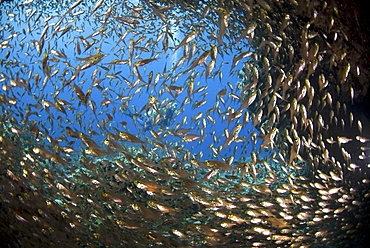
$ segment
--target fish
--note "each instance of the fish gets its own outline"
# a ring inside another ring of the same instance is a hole
[[[218,10],[218,14],[219,18],[218,20],[219,30],[217,37],[218,44],[220,45],[222,41],[223,37],[224,36],[229,25],[229,15],[228,10],[220,7]]]
[[[187,71],[185,72],[187,73],[189,72],[196,67],[203,63],[204,63],[211,53],[212,50],[208,50],[204,52],[198,57],[199,58],[194,59],[191,65]]]
[[[209,78],[210,75],[216,64],[216,59],[212,59],[207,65],[205,77],[208,78]]]
[[[156,58],[152,59],[146,59],[139,61],[135,62],[134,65],[134,66],[139,67],[145,65],[158,59],[159,58]]]
[[[248,95],[248,96],[243,102],[239,109],[235,112],[240,112],[244,109],[248,108],[256,99],[257,95],[257,92],[255,91]]]
[[[146,144],[147,143],[143,141],[136,137],[136,136],[126,132],[119,132],[119,136],[123,139],[129,142],[136,143]]]
[[[243,59],[243,58],[251,56],[253,52],[251,51],[248,51],[244,52],[238,55],[234,55],[234,56],[232,64],[230,71],[232,71],[241,59]]]
[[[192,142],[203,138],[203,136],[195,134],[186,134],[181,138],[186,142]]]
[[[178,50],[180,48],[189,43],[194,39],[195,39],[198,34],[201,30],[199,29],[197,29],[190,32],[190,33],[186,35],[184,39],[180,42],[178,46],[177,45],[174,51]]]
[[[224,149],[231,144],[231,142],[235,141],[238,136],[238,135],[241,130],[243,126],[242,124],[237,124],[231,131],[229,135],[222,146],[222,149]]]
[[[92,16],[101,6],[104,1],[105,0],[99,0],[96,4],[95,6],[91,12],[89,16]]]
[[[256,29],[258,24],[256,23],[258,22],[254,22],[250,24],[249,25],[246,29],[244,29],[240,36],[236,39],[235,43],[241,42],[239,41],[244,38],[253,33],[255,29]]]
[[[193,109],[198,108],[206,103],[206,100],[202,100],[200,101],[196,101],[193,105]]]
[[[360,247],[366,238],[368,186],[369,132],[364,108],[369,69],[361,59],[368,49],[364,41],[368,40],[360,14],[362,10],[354,2],[349,5],[332,2],[288,1],[282,6],[266,0],[246,1],[178,1],[158,3],[151,1],[58,1],[28,1],[5,1],[0,6],[4,22],[0,29],[0,43],[3,53],[0,63],[0,145],[1,189],[0,205],[9,206],[0,213],[3,222],[2,233],[17,234],[17,239],[5,235],[1,242],[8,246],[19,246],[16,240],[26,240],[29,246],[75,246],[77,241],[86,245],[120,247],[161,245],[167,247],[204,246],[227,247],[242,244],[247,247],[308,247],[314,244],[332,247]],[[328,223],[338,228],[327,229]]]

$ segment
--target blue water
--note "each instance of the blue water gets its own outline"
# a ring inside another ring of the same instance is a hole
[[[11,52],[7,60],[16,60],[25,65],[20,71],[12,71],[10,66],[2,66],[3,73],[13,78],[29,79],[30,90],[15,86],[11,91],[20,101],[16,104],[8,107],[16,112],[18,108],[25,109],[27,105],[42,104],[42,99],[55,103],[55,99],[61,99],[72,103],[71,109],[64,114],[53,107],[37,109],[30,109],[38,113],[30,116],[27,121],[36,121],[54,138],[65,135],[65,127],[87,134],[93,130],[98,134],[92,136],[98,144],[106,138],[106,132],[116,133],[113,128],[133,134],[150,144],[154,139],[143,123],[150,122],[150,116],[145,116],[146,111],[140,112],[143,116],[136,121],[123,113],[122,108],[126,101],[129,109],[132,113],[138,113],[148,101],[149,97],[155,96],[160,103],[169,106],[173,101],[179,107],[171,120],[171,124],[164,128],[163,133],[167,130],[175,131],[174,127],[192,129],[189,133],[203,135],[202,139],[187,143],[180,138],[169,135],[163,140],[168,144],[180,146],[189,151],[193,158],[205,159],[223,159],[212,151],[212,147],[218,149],[225,141],[225,130],[229,131],[242,121],[242,117],[228,125],[227,119],[230,108],[239,109],[241,102],[230,97],[230,93],[242,96],[236,85],[242,80],[237,76],[247,58],[243,59],[231,71],[231,66],[234,56],[250,49],[246,40],[234,45],[232,38],[224,36],[222,44],[218,44],[215,33],[217,22],[209,23],[205,19],[191,23],[193,13],[181,13],[175,10],[178,20],[170,18],[167,24],[151,15],[147,16],[148,21],[138,19],[140,24],[119,43],[120,36],[132,28],[117,22],[103,24],[103,17],[109,6],[103,4],[95,13],[96,18],[88,17],[86,13],[73,17],[66,17],[60,26],[74,25],[62,37],[60,31],[53,35],[55,25],[60,19],[55,13],[45,14],[35,23],[35,18],[39,11],[31,18],[26,18],[32,11],[25,11],[29,13],[22,17],[23,12],[14,12],[23,22],[15,23],[6,14],[2,15],[1,23],[10,23],[11,27],[2,31],[4,38],[13,33],[20,34],[10,39],[12,46],[1,50],[0,56],[4,57],[7,51]],[[146,82],[151,72],[154,78],[149,86],[140,80],[129,65],[108,65],[115,59],[128,60],[130,40],[136,41],[145,37],[137,46],[143,47],[148,41],[148,52],[135,49],[132,63],[145,59],[157,58],[157,60],[137,68],[141,76]],[[224,159],[234,155],[236,160],[247,160],[251,151],[259,147],[251,142],[233,143],[219,153]],[[209,78],[205,78],[205,65],[211,61],[210,55],[206,62],[183,74],[191,65],[193,61],[205,51],[211,49],[211,44],[217,45],[218,51],[216,64]],[[173,69],[184,54],[185,45],[174,52],[175,48],[191,30],[199,29],[201,25],[200,31],[196,38],[189,43],[187,49],[195,41],[196,51],[192,59],[184,62],[179,68]],[[98,64],[79,73],[78,77],[67,86],[62,87],[75,71],[72,69],[82,65],[86,61],[79,61],[75,57],[84,58],[98,53],[106,55]],[[42,60],[45,53],[49,54],[48,64],[52,73],[56,70],[60,70],[43,85],[45,76],[42,70]],[[91,89],[90,103],[82,105],[73,88],[74,83],[85,93]],[[87,37],[103,27],[108,29],[86,41],[96,43],[85,52],[80,37]],[[32,40],[39,40],[41,34],[47,25],[50,25],[46,32],[44,46],[40,55],[36,50]],[[173,35],[167,39],[169,48],[165,51],[163,45],[163,36],[156,46],[152,44],[166,28]],[[256,132],[250,120],[242,129],[239,135],[250,141],[249,134]],[[168,86],[181,86],[184,90],[174,99],[164,88],[164,84]],[[187,86],[191,77],[194,81],[194,91],[206,86],[205,90],[193,94],[188,99]],[[67,59],[59,58],[50,53],[51,49],[66,53]],[[225,104],[218,100],[216,96],[221,89],[226,89],[227,94],[223,97]],[[99,85],[101,90],[93,86],[92,76],[95,72],[96,80],[103,79]],[[71,14],[94,7],[94,3],[90,6],[78,6]],[[114,14],[123,16],[130,14],[128,9],[122,8]],[[206,100],[205,104],[196,109],[192,109],[194,102]],[[114,118],[102,128],[102,120],[107,118],[108,113]],[[114,103],[100,107],[101,100],[108,99]],[[79,56],[76,51],[76,43],[80,43],[82,52]],[[81,142],[77,139],[73,145],[76,150],[81,147]],[[40,78],[37,86],[32,78],[36,73]],[[127,86],[125,79],[133,84],[139,80],[136,87]],[[161,133],[162,127],[151,126],[153,130]],[[154,79],[159,73],[159,82],[153,86]],[[105,78],[107,74],[115,74],[117,78]],[[134,7],[138,2],[127,2],[128,6]],[[217,104],[219,109],[206,113]],[[193,120],[198,113],[203,113],[197,121]],[[120,100],[121,97],[130,96],[131,100]],[[11,85],[8,77],[2,84]],[[65,13],[68,9],[62,9],[56,13]],[[96,107],[95,115],[92,110],[91,103]],[[67,137],[65,144],[75,139]],[[28,24],[31,28],[31,33],[27,33]],[[121,121],[128,123],[126,127],[122,126]],[[59,145],[64,145],[63,140]]]

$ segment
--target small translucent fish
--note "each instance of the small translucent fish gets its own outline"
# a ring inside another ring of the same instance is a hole
[[[203,138],[203,136],[195,134],[186,134],[181,138],[186,142],[192,142]]]

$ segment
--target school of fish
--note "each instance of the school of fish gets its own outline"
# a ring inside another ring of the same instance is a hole
[[[370,140],[369,119],[356,109],[356,103],[367,95],[369,71],[361,61],[363,49],[353,42],[335,2],[306,0],[140,1],[96,0],[58,1],[23,0],[19,1],[0,1],[1,17],[7,21],[0,26],[0,85],[0,239],[6,247],[365,247],[370,226]],[[178,109],[170,126],[163,126],[164,110],[177,103]],[[150,131],[136,132],[130,125],[138,126],[143,117],[150,117]],[[214,95],[212,79],[224,85]],[[160,72],[152,68],[171,58],[173,63],[163,63]],[[135,98],[141,98],[142,106],[131,107]],[[178,39],[173,28],[178,27],[184,35]],[[255,132],[247,132],[246,125],[251,125]],[[211,139],[211,145],[203,145],[206,139]],[[87,26],[93,27],[91,31],[84,31]],[[221,123],[227,128],[220,130]]]

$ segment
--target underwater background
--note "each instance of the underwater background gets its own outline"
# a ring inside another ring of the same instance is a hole
[[[47,1],[0,1],[0,131],[0,244],[4,247],[368,247],[369,209],[370,127],[368,23],[358,4],[341,1],[272,0],[198,1],[129,1],[107,0]]]

